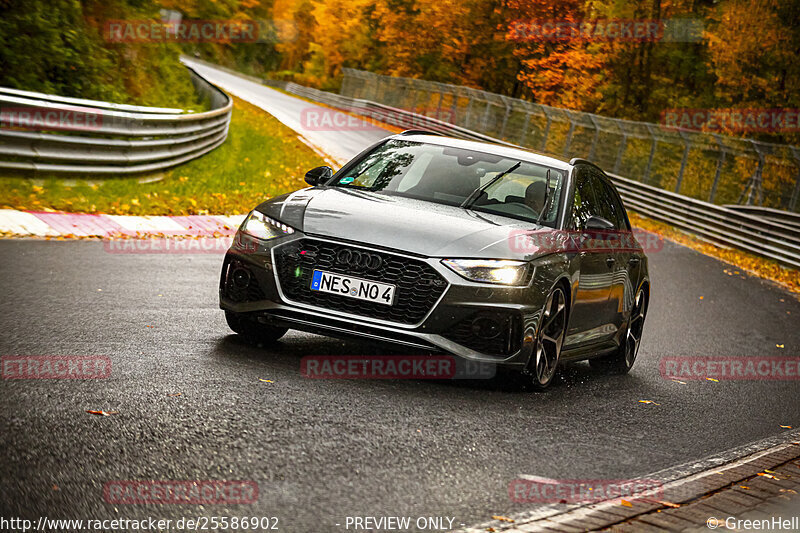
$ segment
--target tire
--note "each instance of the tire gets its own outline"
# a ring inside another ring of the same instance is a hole
[[[287,332],[289,328],[276,327],[258,323],[248,318],[246,314],[225,310],[225,317],[230,328],[236,333],[243,336],[246,340],[256,343],[265,344],[275,342]]]
[[[635,362],[640,344],[644,322],[646,314],[648,297],[645,288],[641,287],[637,292],[626,328],[625,337],[617,350],[611,354],[589,360],[590,366],[597,370],[614,374],[627,374],[632,368]]]
[[[532,389],[536,391],[543,391],[551,384],[556,374],[561,351],[566,333],[568,318],[568,309],[563,288],[557,286],[548,297],[542,312],[542,317],[537,332],[534,350],[525,372],[528,377],[528,381]]]

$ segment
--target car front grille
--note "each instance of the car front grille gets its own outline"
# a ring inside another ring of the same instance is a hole
[[[386,252],[365,249],[354,246],[306,238],[298,240],[275,249],[276,268],[280,285],[286,297],[293,301],[342,312],[404,324],[416,324],[424,318],[445,291],[448,282],[431,267],[423,261]],[[335,294],[310,290],[312,276],[315,269],[385,283],[396,285],[395,302],[391,306]],[[341,257],[353,257],[357,252],[372,257],[373,261],[365,261],[361,264],[342,264]]]

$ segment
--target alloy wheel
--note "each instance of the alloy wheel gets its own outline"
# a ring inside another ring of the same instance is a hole
[[[544,309],[536,343],[534,377],[537,385],[546,386],[554,377],[565,335],[566,325],[566,303],[564,294],[562,289],[556,288],[549,296]]]

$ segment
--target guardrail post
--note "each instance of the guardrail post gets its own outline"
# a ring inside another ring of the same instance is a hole
[[[644,174],[643,179],[643,183],[648,183],[650,179],[650,175],[654,158],[656,152],[659,139],[658,135],[653,131],[653,126],[647,123],[647,128],[652,138],[652,141],[647,164]]]
[[[526,116],[520,136],[517,144],[524,147],[524,142],[527,132],[531,117],[531,113],[526,111]]]
[[[471,119],[471,115],[473,102],[473,96],[470,94],[467,95],[468,103],[467,108],[465,112],[465,116],[464,127],[469,129]]]
[[[613,172],[617,175],[619,172],[619,168],[621,164],[624,152],[626,148],[628,135],[627,132],[622,132],[622,140],[616,158]]]
[[[573,118],[572,113],[568,112],[567,111],[567,115],[570,121],[570,126],[568,131],[564,149],[562,154],[566,157],[569,153],[569,151],[571,144],[575,128],[575,122]]]
[[[712,134],[720,149],[720,154],[717,162],[714,179],[713,181],[708,200],[709,203],[713,203],[716,193],[722,169],[724,165],[726,157],[726,150],[717,134]]]
[[[542,106],[541,109],[545,113],[546,119],[546,124],[541,144],[540,151],[546,152],[547,140],[549,136],[550,129],[552,121],[551,118],[550,113],[547,108]]]
[[[487,98],[486,102],[486,106],[483,118],[482,128],[484,133],[488,130],[488,125],[489,115],[491,104]]]
[[[599,127],[596,120],[592,114],[587,114],[592,123],[594,128],[594,132],[592,142],[590,149],[589,159],[594,160],[596,152],[596,148],[599,137],[600,128]]]
[[[791,150],[793,157],[795,161],[798,165],[798,173],[796,176],[796,181],[795,186],[792,197],[790,201],[789,210],[794,211],[797,209],[798,199],[800,196],[800,156],[798,153],[798,149],[792,146]]]
[[[675,190],[676,193],[679,193],[681,186],[686,166],[688,159],[689,152],[691,147],[691,143],[687,137],[686,137],[685,133],[681,131],[680,134],[684,141],[685,146],[681,162],[681,164]]]
[[[511,112],[511,107],[509,103],[504,100],[503,102],[505,105],[505,110],[503,120],[499,137],[501,139],[505,139],[505,133],[507,125],[508,120]]]
[[[741,204],[745,194],[748,194],[744,205],[753,205],[754,196],[755,196],[759,204],[763,203],[762,182],[762,173],[765,160],[764,154],[759,145],[755,141],[750,140],[754,150],[758,156],[758,164],[753,174],[746,185],[737,203]]]

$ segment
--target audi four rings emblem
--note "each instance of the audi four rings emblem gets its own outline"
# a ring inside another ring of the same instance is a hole
[[[345,248],[339,251],[336,257],[337,263],[349,266],[356,269],[377,270],[382,266],[382,259],[379,255]]]

